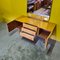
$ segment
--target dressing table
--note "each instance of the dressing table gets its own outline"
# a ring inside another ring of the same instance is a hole
[[[47,47],[48,41],[48,40],[51,36],[53,32],[56,25],[53,23],[45,21],[38,19],[33,18],[28,16],[22,16],[18,18],[17,17],[16,21],[24,23],[23,24],[23,25],[21,29],[20,35],[23,37],[25,37],[30,40],[33,41],[34,41],[34,39],[36,35],[42,37],[45,41],[45,47]]]

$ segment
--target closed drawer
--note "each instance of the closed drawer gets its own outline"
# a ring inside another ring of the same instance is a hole
[[[34,36],[27,34],[23,32],[20,32],[20,36],[24,37],[32,41],[34,41]]]
[[[35,31],[37,31],[37,27],[33,26],[32,26],[28,24],[23,23],[23,27],[25,27]]]
[[[22,28],[21,32],[22,31],[23,31],[32,35],[36,35],[36,32],[25,28]]]

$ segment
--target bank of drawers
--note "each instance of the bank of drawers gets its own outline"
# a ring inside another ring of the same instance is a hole
[[[34,41],[35,36],[37,32],[37,27],[33,26],[29,24],[23,23],[23,26],[20,33],[20,36],[24,37],[30,40]]]

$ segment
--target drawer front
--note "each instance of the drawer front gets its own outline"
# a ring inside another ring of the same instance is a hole
[[[20,36],[24,37],[32,41],[34,41],[34,36],[27,34],[23,32],[20,32]]]
[[[22,31],[23,31],[32,35],[36,35],[36,32],[34,31],[28,30],[30,29],[22,28],[21,32]]]
[[[24,27],[28,28],[32,30],[37,31],[37,27],[29,25],[24,23],[23,26]]]

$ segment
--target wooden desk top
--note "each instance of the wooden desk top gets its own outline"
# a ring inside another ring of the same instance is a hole
[[[48,31],[51,32],[54,30],[55,26],[55,24],[50,22],[43,21],[29,17],[25,16],[23,16],[18,18],[15,20],[21,22],[31,24],[38,27]]]

